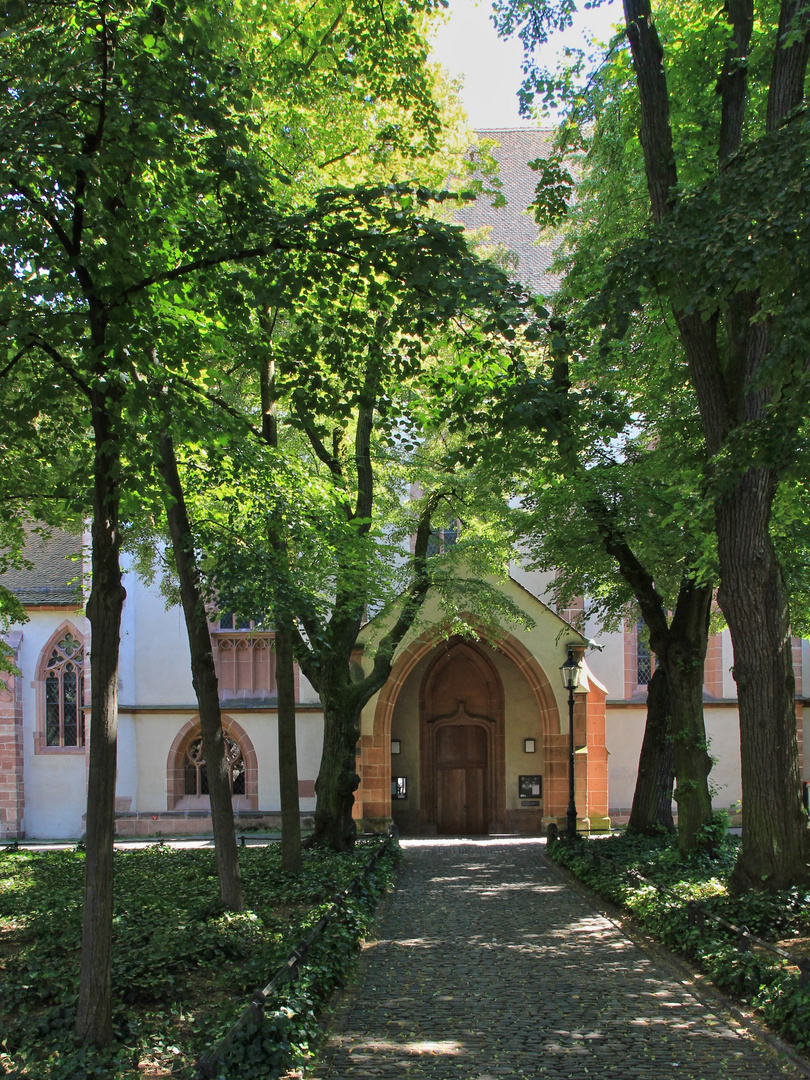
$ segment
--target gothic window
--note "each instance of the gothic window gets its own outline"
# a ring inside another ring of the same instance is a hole
[[[446,527],[439,529],[432,529],[428,543],[427,552],[428,557],[440,554],[444,552],[458,540],[460,530],[458,519],[450,519]]]
[[[218,622],[218,630],[234,630],[241,631],[253,629],[256,624],[252,619],[235,615],[230,612],[220,614]]]
[[[637,626],[636,673],[636,682],[638,686],[647,686],[651,680],[653,669],[653,658],[645,632],[644,622],[640,621]]]
[[[84,743],[83,698],[83,647],[81,642],[67,629],[62,637],[54,644],[44,669],[45,695],[45,746],[50,747],[82,747]]]
[[[209,789],[206,764],[204,758],[202,740],[201,736],[192,740],[187,750],[184,766],[184,791],[186,795],[197,796],[210,795]],[[245,767],[241,749],[234,739],[225,737],[225,751],[230,787],[233,795],[245,795]]]

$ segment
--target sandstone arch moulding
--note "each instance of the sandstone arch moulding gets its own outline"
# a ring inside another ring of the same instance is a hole
[[[200,735],[200,715],[196,715],[183,726],[176,736],[169,751],[167,762],[167,810],[172,811],[179,808],[185,798],[185,759],[189,744]],[[235,741],[240,747],[245,768],[245,795],[233,797],[239,800],[243,809],[258,810],[258,769],[256,752],[250,739],[240,724],[227,715],[222,715],[222,725],[224,734]]]
[[[441,638],[441,630],[425,632],[409,644],[395,662],[391,675],[379,695],[374,713],[372,734],[362,735],[362,801],[357,808],[361,816],[371,820],[391,818],[391,771],[390,738],[392,719],[398,697],[405,683],[419,662],[434,649]],[[528,684],[535,699],[541,717],[546,767],[553,767],[560,752],[560,716],[554,693],[544,670],[522,642],[510,632],[489,639],[485,642],[513,662]],[[547,799],[548,813],[552,812]]]

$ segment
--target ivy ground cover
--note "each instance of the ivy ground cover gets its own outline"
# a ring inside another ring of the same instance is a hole
[[[47,852],[7,851],[0,856],[0,1075],[52,1080],[82,1077],[193,1077],[196,1058],[211,1049],[237,1018],[256,989],[266,985],[275,970],[330,905],[332,896],[346,887],[371,856],[377,842],[360,842],[352,855],[305,851],[303,873],[295,876],[282,872],[278,845],[239,849],[246,909],[238,915],[221,910],[213,850],[178,850],[159,845],[141,851],[116,851],[113,980],[115,1043],[103,1052],[74,1043],[73,1030],[79,974],[84,856],[80,851]],[[382,895],[391,884],[397,852],[388,850],[310,951],[301,976],[267,1004],[263,1024],[243,1032],[218,1070],[221,1077],[279,1077],[308,1060],[319,1037],[316,1017],[331,993],[343,980]]]
[[[645,931],[672,950],[696,962],[720,989],[755,1009],[773,1029],[790,1039],[803,1054],[810,1055],[810,984],[801,987],[799,969],[762,948],[739,951],[735,935],[706,918],[702,927],[690,918],[688,903],[697,900],[704,909],[765,940],[779,945],[794,957],[810,956],[810,889],[797,888],[773,894],[750,892],[737,896],[730,896],[726,884],[737,858],[738,840],[732,837],[707,837],[714,849],[680,860],[676,842],[667,837],[643,838],[626,834],[610,838],[571,843],[561,840],[548,844],[547,855],[605,898],[627,910]],[[634,880],[633,871],[647,881]]]

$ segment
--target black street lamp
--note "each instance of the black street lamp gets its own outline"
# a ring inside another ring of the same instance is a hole
[[[564,688],[568,690],[569,722],[569,802],[567,812],[567,836],[571,841],[577,838],[577,813],[575,805],[574,778],[575,751],[574,742],[574,691],[579,684],[581,671],[580,663],[574,658],[573,649],[569,647],[567,660],[560,668]]]

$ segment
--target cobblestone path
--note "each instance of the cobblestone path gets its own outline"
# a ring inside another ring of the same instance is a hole
[[[625,1080],[771,1080],[802,1075],[757,1043],[722,1012],[696,998],[679,974],[635,944],[543,862],[540,841],[405,841],[405,873],[379,929],[380,940],[367,946],[358,983],[341,1008],[316,1077],[331,1080],[402,1077],[411,1080],[598,1080],[610,1077]]]

